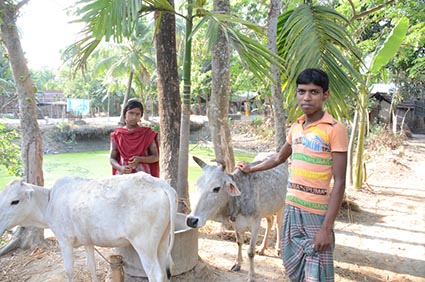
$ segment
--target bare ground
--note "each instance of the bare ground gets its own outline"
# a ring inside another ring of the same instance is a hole
[[[335,224],[336,238],[335,265],[337,282],[356,282],[360,281],[375,282],[425,282],[425,135],[415,135],[402,148],[378,154],[372,152],[366,166],[368,177],[364,189],[357,191],[351,189],[347,190],[348,200],[361,208],[348,209],[343,208]],[[244,263],[240,272],[232,272],[228,270],[232,266],[237,249],[232,232],[222,230],[220,225],[210,221],[207,226],[199,230],[199,261],[193,270],[172,278],[172,281],[228,281],[239,282],[246,281],[248,262],[246,251],[248,245],[244,245]],[[65,281],[62,259],[55,239],[51,238],[46,241],[46,246],[33,250],[18,250],[0,258],[0,281],[15,282]],[[272,248],[263,256],[256,256],[256,281],[288,281],[280,258],[275,256]],[[91,281],[85,265],[85,256],[83,248],[74,250],[76,256],[75,269],[75,282]],[[269,144],[244,136],[237,136],[235,146],[251,150]],[[97,255],[97,272],[102,281],[109,281],[110,270],[108,264],[101,256]],[[112,250],[99,248],[100,252],[107,258]],[[134,281],[148,281],[145,279],[135,279]],[[275,245],[272,239],[270,246]]]

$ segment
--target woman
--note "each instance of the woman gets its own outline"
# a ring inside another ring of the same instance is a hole
[[[128,174],[143,171],[152,175],[152,176],[159,177],[159,160],[158,133],[152,130],[151,128],[138,125],[143,115],[143,106],[138,100],[129,100],[127,104],[124,108],[125,126],[121,128],[117,128],[111,134],[110,164],[113,166],[113,174]]]

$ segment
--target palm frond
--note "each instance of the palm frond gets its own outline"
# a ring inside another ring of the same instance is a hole
[[[80,68],[84,69],[87,59],[103,40],[108,41],[112,40],[118,43],[122,42],[124,38],[130,38],[137,27],[138,20],[141,15],[148,11],[173,11],[172,5],[166,0],[152,0],[146,1],[134,0],[117,1],[109,0],[81,0],[77,2],[77,10],[76,14],[80,17],[73,22],[84,23],[85,27],[81,32],[81,39],[67,48],[66,52],[72,54],[73,60],[72,64],[76,69]]]
[[[245,67],[258,77],[263,79],[265,77],[273,79],[270,74],[270,65],[273,64],[283,66],[282,58],[272,52],[261,42],[257,38],[264,38],[263,29],[257,25],[248,22],[240,19],[234,16],[215,13],[208,13],[194,28],[191,35],[192,37],[200,28],[204,24],[208,24],[206,31],[207,46],[209,51],[217,43],[219,31],[223,31],[225,36],[232,48],[234,50],[238,53],[241,60]],[[241,25],[249,32],[243,33],[241,31]]]
[[[287,82],[286,90],[286,107],[295,107],[295,80],[299,73],[307,68],[321,68],[329,74],[331,95],[327,102],[327,106],[330,113],[339,118],[348,117],[350,106],[346,101],[353,100],[359,95],[355,83],[361,81],[361,76],[358,71],[359,67],[362,63],[360,53],[353,42],[345,27],[349,21],[334,10],[328,7],[305,4],[300,6],[281,15],[278,22],[278,50],[286,65],[287,70],[283,77]],[[289,111],[291,113],[290,120],[294,120],[300,109],[294,109]]]

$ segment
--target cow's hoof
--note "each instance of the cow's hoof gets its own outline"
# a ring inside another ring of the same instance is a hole
[[[258,248],[257,250],[256,248],[256,253],[259,255],[263,256],[265,252],[265,248]]]
[[[234,272],[239,271],[240,271],[241,267],[240,265],[236,264],[232,266],[231,271],[236,271]]]

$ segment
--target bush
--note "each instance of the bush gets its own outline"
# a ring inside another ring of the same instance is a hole
[[[23,162],[21,156],[19,145],[20,137],[16,130],[10,130],[6,128],[3,124],[0,124],[0,165],[5,166],[7,174],[14,176],[23,176]]]
[[[402,146],[406,138],[406,135],[395,134],[389,129],[385,126],[374,125],[371,129],[370,135],[368,136],[366,146],[369,151],[373,151],[380,152],[388,150],[394,150]]]

